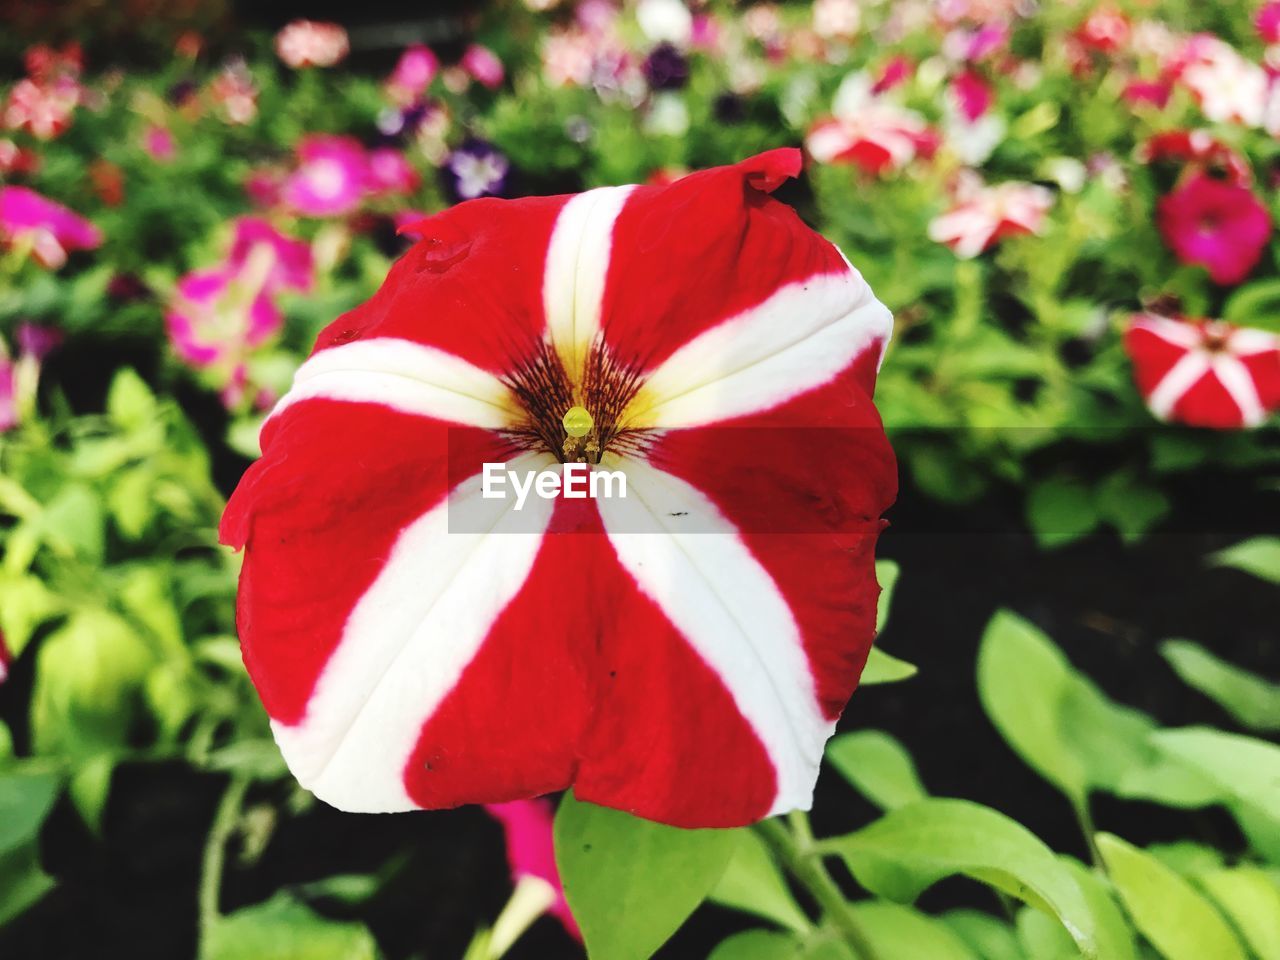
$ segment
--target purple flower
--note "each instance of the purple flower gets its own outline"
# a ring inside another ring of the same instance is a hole
[[[17,328],[15,338],[20,354],[33,357],[37,362],[42,361],[63,342],[63,333],[55,327],[28,323],[21,323]]]
[[[446,190],[456,202],[486,196],[504,196],[510,167],[509,159],[494,145],[479,139],[473,138],[467,140],[447,157],[441,169],[443,184]]]
[[[659,91],[682,89],[687,83],[689,78],[689,64],[684,54],[671,43],[663,42],[654,47],[644,62],[642,69],[651,89]]]

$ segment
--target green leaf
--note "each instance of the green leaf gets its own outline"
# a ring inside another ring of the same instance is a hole
[[[946,923],[910,907],[888,902],[861,901],[851,905],[853,914],[879,960],[981,960]]]
[[[1078,953],[1074,944],[1062,927],[1042,912],[1029,908],[1023,908],[1018,912],[1015,921],[1018,942],[1026,956],[1041,960],[1076,960]]]
[[[1093,920],[1078,884],[1049,848],[1023,827],[995,810],[961,800],[925,799],[900,807],[855,833],[830,841],[861,885],[877,895],[901,902],[910,902],[943,877],[958,874],[969,876],[1056,916],[1086,956],[1094,956]]]
[[[782,875],[763,842],[752,830],[738,831],[737,846],[724,872],[709,895],[709,899],[721,905],[748,912],[772,921],[785,928],[801,933],[808,931],[811,926],[809,919],[797,904]]]
[[[1259,280],[1237,288],[1223,306],[1222,319],[1238,325],[1280,332],[1280,279],[1271,278]]]
[[[1006,923],[989,914],[977,910],[961,909],[950,911],[942,916],[942,920],[965,942],[972,951],[984,960],[1024,960],[1014,930]]]
[[[1208,560],[1211,564],[1235,568],[1275,584],[1280,584],[1280,537],[1260,536],[1252,538],[1210,555]]]
[[[376,960],[378,953],[376,942],[365,927],[357,923],[332,921],[321,917],[286,894],[279,893],[267,902],[240,910],[218,920],[208,932],[200,960]]]
[[[1247,866],[1219,869],[1200,874],[1195,879],[1223,911],[1229,916],[1252,950],[1262,960],[1280,960],[1280,889],[1274,879],[1260,868]]]
[[[874,730],[865,730],[838,736],[829,742],[826,749],[826,757],[848,782],[868,799],[883,810],[895,809],[913,801],[926,798],[927,792],[919,778],[912,758],[902,744],[889,734]]]
[[[1106,833],[1097,835],[1096,842],[1110,878],[1136,927],[1166,960],[1246,960],[1245,952],[1226,922],[1210,903],[1185,880],[1154,857],[1114,836]]]
[[[1244,726],[1260,732],[1280,732],[1280,686],[1221,659],[1199,645],[1187,640],[1170,640],[1161,645],[1161,654],[1185,683],[1212,699]]]
[[[48,503],[40,519],[40,529],[49,544],[63,554],[72,552],[89,561],[100,562],[103,556],[105,535],[103,511],[97,496],[90,487],[77,483],[69,483]]]
[[[877,635],[883,631],[888,621],[890,605],[900,572],[900,566],[895,561],[882,559],[875,562],[876,577],[881,589],[877,604],[877,610],[876,631]]]
[[[68,785],[68,795],[85,823],[95,835],[101,833],[102,817],[108,797],[115,760],[110,755],[102,754],[85,760],[72,775]]]
[[[914,676],[919,670],[915,665],[885,653],[877,647],[872,647],[859,682],[860,686],[873,685],[897,682]]]
[[[0,575],[0,594],[5,598],[0,607],[0,632],[4,635],[6,647],[13,658],[19,656],[37,627],[61,611],[63,606],[62,600],[49,590],[40,579],[32,574]]]
[[[54,886],[54,881],[40,867],[37,839],[39,831],[57,798],[61,783],[60,777],[54,771],[26,764],[0,773],[0,926],[29,908]]]
[[[1134,935],[1114,897],[1111,887],[1102,876],[1070,857],[1060,856],[1060,860],[1072,875],[1084,896],[1094,921],[1094,926],[1098,956],[1104,960],[1137,960],[1138,950]]]
[[[1252,737],[1228,733],[1205,727],[1191,727],[1157,732],[1151,739],[1157,747],[1178,761],[1193,768],[1217,784],[1224,792],[1256,808],[1274,820],[1280,821],[1280,747]]]
[[[570,794],[563,799],[554,822],[556,857],[567,900],[580,926],[589,954],[596,960],[646,960],[666,941],[713,889],[734,854],[739,834],[728,830],[685,830],[647,821],[616,810],[578,801]]]
[[[11,849],[0,851],[0,927],[19,915],[37,902],[57,884],[40,866],[38,848],[34,840]]]
[[[117,425],[127,430],[149,425],[156,418],[157,412],[155,397],[145,382],[132,368],[121,368],[114,376],[107,395],[106,409],[108,417]]]
[[[797,960],[801,956],[802,948],[800,942],[790,935],[771,931],[753,930],[734,935],[721,942],[708,957],[708,960]]]
[[[1099,521],[1096,501],[1088,487],[1076,480],[1065,477],[1051,477],[1032,486],[1026,502],[1027,520],[1040,546],[1059,546],[1080,539],[1095,529]]]
[[[977,666],[979,696],[985,712],[1010,746],[1036,771],[1066,794],[1078,806],[1085,804],[1088,782],[1087,769],[1071,746],[1069,733],[1060,722],[1062,705],[1074,685],[1073,669],[1062,654],[1034,625],[1003,609],[991,619],[981,641]]]

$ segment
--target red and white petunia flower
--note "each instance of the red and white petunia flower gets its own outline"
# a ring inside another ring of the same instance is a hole
[[[970,181],[957,192],[957,203],[952,209],[931,221],[928,228],[928,237],[950,247],[961,259],[975,257],[1005,237],[1026,234],[1038,234],[1053,203],[1053,193],[1043,186],[1019,182],[1009,182],[987,187]]]
[[[1240,327],[1218,320],[1183,320],[1149,314],[1134,315],[1125,336],[1125,346],[1133,364],[1135,381],[1151,412],[1159,419],[1200,427],[1227,429],[1258,426],[1280,406],[1280,337],[1267,331]]]
[[[1226,42],[1209,35],[1198,35],[1189,39],[1170,70],[1194,95],[1204,116],[1213,122],[1232,122],[1251,127],[1262,126],[1268,83],[1267,73],[1262,67],[1246,59]]]
[[[937,136],[918,113],[873,92],[874,82],[866,74],[852,74],[842,82],[833,102],[833,116],[819,121],[808,132],[804,143],[810,155],[820,163],[852,163],[873,174],[900,169],[921,154],[929,155],[937,145]]]
[[[38,83],[30,78],[21,80],[10,90],[4,111],[4,122],[8,128],[25,130],[42,141],[55,138],[70,128],[75,110],[81,99],[81,91],[77,80],[67,75],[45,83]]]
[[[245,658],[289,767],[303,785],[342,810],[371,812],[501,802],[573,787],[578,797],[681,826],[728,826],[808,805],[825,743],[862,670],[875,626],[874,544],[897,485],[894,461],[870,395],[893,318],[841,253],[768,194],[801,167],[798,150],[779,150],[660,186],[602,188],[579,195],[463,203],[418,226],[421,240],[394,266],[378,294],[328,327],[262,430],[263,457],[251,467],[226,508],[220,538],[245,550],[237,617]],[[562,460],[625,473],[629,492],[622,498],[529,500],[522,510],[481,495],[481,464],[552,469]],[[582,440],[570,439],[562,416],[584,406],[593,424]]]
[[[288,24],[278,32],[275,38],[275,49],[282,62],[294,69],[310,67],[329,67],[340,63],[349,53],[349,38],[346,30],[340,24],[299,19]]]

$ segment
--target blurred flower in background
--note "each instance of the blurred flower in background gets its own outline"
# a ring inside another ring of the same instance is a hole
[[[1005,237],[1040,232],[1053,201],[1053,193],[1045,187],[1028,183],[1008,182],[993,186],[984,185],[972,175],[963,178],[955,193],[955,206],[929,223],[929,238],[949,246],[961,259],[975,257]]]
[[[28,251],[35,260],[48,269],[58,269],[65,264],[69,251],[94,249],[102,243],[102,232],[86,219],[63,206],[26,187],[0,186],[0,242],[9,250]]]
[[[281,194],[284,203],[294,211],[305,216],[322,217],[341,215],[354,211],[362,201],[368,181],[368,160],[363,146],[351,136],[311,135],[301,140],[296,151],[297,165],[284,183]]]
[[[493,144],[473,137],[463,143],[447,157],[442,168],[442,177],[446,191],[452,198],[461,201],[487,196],[499,197],[504,195],[510,169],[509,159]]]
[[[295,69],[311,67],[332,67],[344,60],[349,52],[349,42],[346,30],[338,24],[300,19],[290,23],[280,30],[275,39],[275,49],[282,62]]]

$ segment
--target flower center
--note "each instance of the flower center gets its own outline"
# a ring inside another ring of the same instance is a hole
[[[512,440],[522,448],[547,450],[563,462],[599,463],[606,447],[619,451],[633,448],[644,441],[641,431],[626,427],[622,413],[640,388],[640,375],[634,365],[620,362],[598,341],[589,348],[577,381],[571,376],[554,347],[545,342],[505,381],[519,401],[525,414],[523,422],[508,432]]]

